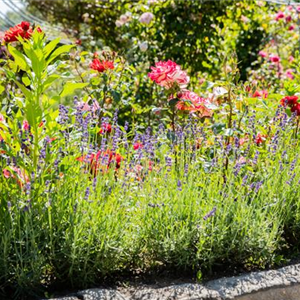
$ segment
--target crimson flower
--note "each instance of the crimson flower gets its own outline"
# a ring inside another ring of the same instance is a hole
[[[257,98],[267,98],[268,96],[268,91],[266,90],[258,91],[257,89],[252,96],[252,97]]]
[[[298,96],[294,96],[296,95],[292,96],[287,96],[283,98],[280,100],[280,104],[285,107],[289,106],[291,108],[291,112],[296,113],[297,116],[300,116],[300,103],[298,103]]]
[[[109,69],[114,69],[114,65],[112,61],[107,61],[105,60],[101,61],[97,58],[93,60],[90,65],[90,68],[97,71],[101,73]]]
[[[21,37],[24,39],[28,39],[31,37],[32,33],[32,29],[29,22],[21,22],[21,23],[11,28],[5,32],[4,37],[4,41],[7,43],[18,41],[18,38]]]
[[[291,107],[291,112],[294,112],[292,113],[296,112],[296,115],[299,116],[300,116],[300,103],[299,103],[295,104],[295,105]]]
[[[293,106],[294,106],[298,104],[297,99],[298,101],[298,96],[287,96],[285,97],[280,100],[280,104],[285,107],[288,106],[292,107]]]
[[[133,145],[133,149],[136,150],[140,149],[144,147],[142,143],[136,142],[138,143],[134,143]]]
[[[255,142],[258,146],[262,144],[262,143],[266,141],[266,137],[268,136],[264,135],[260,134],[262,133],[258,133],[255,138]]]
[[[95,177],[99,171],[100,170],[105,171],[110,167],[113,162],[115,162],[115,170],[119,169],[121,165],[121,160],[122,162],[123,158],[120,154],[114,152],[109,149],[105,150],[107,151],[99,151],[95,154],[91,154],[87,156],[83,156],[76,158],[77,161],[84,162],[88,164],[90,169],[90,171]]]
[[[101,127],[98,133],[100,134],[107,133],[111,133],[112,129],[112,128],[111,124],[107,123],[103,123],[101,126]]]

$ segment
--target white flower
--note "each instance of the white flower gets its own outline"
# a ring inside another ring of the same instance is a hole
[[[140,16],[139,21],[143,24],[147,24],[147,25],[151,22],[154,17],[154,16],[151,12],[147,12],[145,13],[144,13]]]
[[[139,44],[140,51],[144,52],[147,51],[148,47],[148,42],[146,41],[143,42]]]

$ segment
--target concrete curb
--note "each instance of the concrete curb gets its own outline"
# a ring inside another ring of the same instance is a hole
[[[66,297],[51,299],[52,300],[224,300],[228,299],[251,300],[300,300],[300,263],[295,265],[287,266],[277,270],[271,270],[267,271],[255,272],[238,276],[218,279],[210,281],[204,284],[186,284],[172,285],[165,287],[159,288],[143,285],[134,288],[122,289],[120,291],[109,289],[88,289]]]

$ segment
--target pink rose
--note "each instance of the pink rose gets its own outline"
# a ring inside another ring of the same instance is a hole
[[[30,130],[30,126],[27,120],[25,120],[24,119],[23,124],[22,126],[23,130],[28,131]]]
[[[284,18],[285,16],[283,12],[281,11],[279,11],[276,15],[275,20],[277,20],[277,21]]]
[[[148,24],[146,25],[150,24],[150,23],[154,17],[154,15],[150,12],[146,12],[144,13],[140,16],[139,21],[143,24]]]
[[[155,67],[151,67],[152,72],[148,73],[148,77],[159,85],[164,87],[168,89],[174,86],[174,84],[178,84],[181,88],[186,86],[187,85],[189,81],[189,77],[188,77],[186,72],[181,69],[181,67],[174,62],[170,60],[166,61],[161,61],[156,63]]]
[[[280,57],[277,55],[271,54],[269,57],[270,61],[276,63],[278,63],[280,61]]]
[[[184,110],[192,112],[198,112],[200,113],[202,117],[211,117],[212,113],[211,110],[205,106],[211,103],[206,99],[201,97],[195,93],[187,90],[182,92],[181,92],[177,95],[179,99],[187,100],[190,102],[180,101],[178,102],[176,106],[178,110]]]
[[[286,22],[291,22],[292,20],[292,18],[290,14],[289,16],[288,16],[285,18]]]
[[[295,25],[290,25],[292,26],[289,26],[288,30],[291,31],[293,31],[295,29]]]
[[[285,74],[288,78],[293,79],[294,79],[293,71],[294,72],[292,69],[287,69],[289,70],[286,70]]]
[[[258,55],[264,58],[268,56],[268,54],[264,51],[260,51],[259,50]]]
[[[289,62],[293,62],[295,58],[291,55],[290,57],[289,55]]]
[[[3,123],[5,121],[4,117],[0,112],[0,123]]]

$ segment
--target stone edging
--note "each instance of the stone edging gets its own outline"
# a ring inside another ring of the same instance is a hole
[[[130,288],[120,291],[109,289],[90,289],[82,291],[66,297],[53,299],[50,300],[203,300],[222,300],[229,299],[252,300],[300,300],[300,263],[295,265],[287,266],[277,270],[271,270],[267,271],[255,272],[238,276],[218,279],[202,284],[186,284],[172,285],[160,288],[155,288],[150,286],[142,285],[136,288]]]

